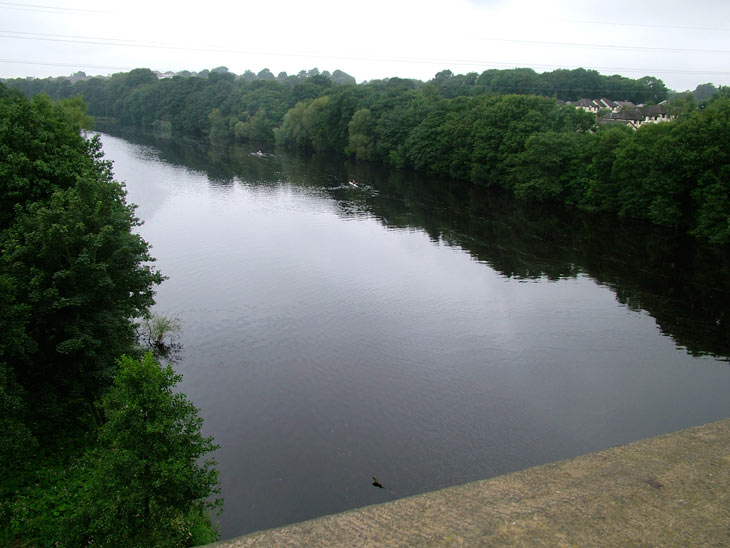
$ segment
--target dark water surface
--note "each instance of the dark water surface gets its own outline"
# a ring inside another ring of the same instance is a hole
[[[726,250],[700,246],[673,233],[613,219],[589,219],[575,212],[529,207],[465,186],[323,157],[303,158],[276,153],[258,157],[248,149],[214,150],[199,145],[137,139],[135,143],[104,134],[104,149],[145,223],[141,230],[168,279],[159,289],[157,311],[182,319],[184,356],[177,369],[185,376],[181,387],[201,410],[207,433],[216,437],[225,509],[220,518],[223,538],[508,472],[730,416],[730,317],[730,263]],[[371,486],[373,475],[391,491]]]

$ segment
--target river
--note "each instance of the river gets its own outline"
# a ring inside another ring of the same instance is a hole
[[[222,446],[216,454],[225,506],[219,520],[223,538],[505,473],[730,416],[730,259],[726,249],[704,246],[672,232],[612,218],[590,218],[575,211],[523,205],[470,186],[323,156],[301,157],[270,150],[259,156],[248,148],[216,149],[193,143],[102,135],[104,149],[144,224],[139,230],[152,245],[158,268],[169,278],[158,290],[156,312],[180,318],[184,351],[176,369],[185,376],[180,386],[200,410],[206,433]],[[373,475],[385,488],[373,487]]]

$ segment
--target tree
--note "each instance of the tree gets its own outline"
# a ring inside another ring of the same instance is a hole
[[[311,146],[311,137],[307,131],[304,122],[304,115],[311,101],[301,101],[288,111],[284,118],[281,126],[275,130],[276,143],[288,147],[305,149]]]
[[[220,143],[227,141],[230,137],[231,133],[228,120],[219,108],[213,108],[208,115],[209,125],[210,123],[209,136],[211,141]]]
[[[376,159],[375,140],[375,133],[376,120],[369,109],[365,108],[356,111],[348,125],[349,138],[348,146],[346,150],[348,153],[354,155],[356,159],[372,161]]]
[[[206,512],[206,498],[215,491],[216,475],[211,462],[198,465],[198,459],[215,448],[210,439],[200,436],[200,419],[184,396],[172,394],[171,387],[180,379],[168,368],[160,368],[151,356],[134,368],[128,359],[117,364],[117,357],[125,353],[140,355],[135,319],[147,316],[161,275],[151,265],[149,246],[134,229],[141,224],[134,214],[134,206],[127,204],[124,185],[113,180],[110,162],[103,161],[99,136],[87,141],[78,133],[85,109],[76,98],[54,105],[45,96],[29,101],[0,87],[0,311],[0,545],[81,546],[92,538],[106,546],[184,546],[216,540]],[[175,323],[149,320],[149,339],[158,351],[175,350],[163,337]],[[147,494],[137,516],[124,513],[130,504],[140,504],[140,493]],[[116,377],[117,382],[104,400],[107,424],[97,405]],[[141,410],[145,419],[135,424],[123,417]],[[107,501],[108,480],[119,490]],[[98,450],[92,448],[99,432]],[[69,520],[61,518],[77,509]],[[141,83],[135,90],[152,87]]]
[[[528,137],[534,133],[553,127],[555,120],[560,118],[558,105],[553,100],[543,97],[519,95],[505,95],[503,96],[484,96],[475,98],[475,112],[473,133],[474,145],[471,172],[472,180],[481,184],[511,188],[512,181],[508,176],[508,167],[512,164],[511,156],[521,153]]]
[[[574,205],[580,202],[585,195],[587,184],[585,173],[587,142],[590,135],[574,132],[548,132],[532,134],[525,142],[525,150],[510,159],[515,164],[510,173],[514,181],[514,192],[517,197],[542,202],[553,200],[560,200]]]
[[[14,381],[12,369],[0,361],[0,482],[6,482],[22,465],[23,461],[30,461],[37,446],[37,442],[27,425],[29,413],[25,405],[21,387]]]
[[[92,545],[125,548],[189,546],[215,540],[216,534],[206,512],[220,506],[221,500],[209,501],[210,497],[218,493],[218,474],[212,459],[199,461],[217,448],[212,439],[201,435],[202,420],[198,415],[198,411],[184,395],[172,390],[182,377],[174,372],[171,365],[161,366],[149,352],[140,361],[125,357],[119,359],[119,370],[112,387],[102,401],[107,421],[100,429],[98,446],[92,456],[91,476],[88,481],[88,490],[71,521],[68,542],[69,546]]]
[[[642,90],[639,98],[640,102],[658,103],[666,99],[668,93],[668,89],[662,80],[651,76],[646,76],[636,80],[637,87]]]
[[[376,151],[378,156],[386,162],[398,167],[403,167],[407,161],[404,155],[404,144],[409,134],[422,120],[428,111],[423,94],[413,91],[404,91],[399,87],[393,87],[393,98],[388,98],[382,108],[382,113],[377,117],[376,134]]]
[[[93,118],[87,114],[88,108],[82,97],[80,95],[76,95],[68,99],[61,100],[58,104],[64,112],[67,120],[75,127],[86,130],[92,129],[93,125]]]
[[[47,199],[54,191],[70,188],[79,175],[92,170],[92,163],[86,155],[87,144],[79,135],[79,129],[69,122],[66,108],[53,105],[47,96],[38,96],[29,101],[20,95],[9,93],[0,102],[0,194],[0,229],[7,227],[15,215],[15,206]]]
[[[292,101],[297,102],[308,99],[314,99],[325,93],[328,89],[332,87],[332,81],[327,77],[313,73],[318,69],[313,69],[307,74],[305,79],[299,82],[293,87],[292,94]]]
[[[25,343],[23,351],[16,351],[12,362],[17,380],[28,394],[29,405],[34,411],[37,423],[53,435],[64,421],[83,417],[111,381],[116,358],[135,346],[134,318],[144,316],[153,302],[153,287],[162,281],[162,276],[150,266],[149,245],[138,235],[131,231],[141,223],[134,215],[134,208],[126,203],[123,185],[112,180],[110,164],[100,159],[100,142],[95,138],[86,153],[76,153],[76,183],[71,187],[55,191],[51,196],[28,205],[1,235],[3,251],[0,266],[12,294],[8,299],[20,311],[23,306]],[[4,361],[6,349],[0,348],[0,361]]]
[[[621,149],[623,143],[633,137],[633,130],[622,124],[621,125],[600,128],[591,143],[590,161],[586,168],[589,184],[586,193],[584,205],[590,208],[614,212],[619,209],[618,197],[619,187],[612,172],[617,151]]]
[[[257,78],[259,79],[266,80],[275,80],[275,76],[273,74],[268,68],[264,68],[257,74]]]
[[[350,75],[346,73],[341,70],[337,69],[332,74],[331,79],[333,83],[340,85],[356,85],[356,79]]]
[[[528,68],[517,68],[512,70],[500,71],[491,82],[491,87],[493,91],[506,94],[539,94],[542,88],[540,76],[532,69]]]
[[[407,164],[417,170],[426,172],[435,175],[448,175],[450,160],[450,155],[452,151],[451,144],[447,141],[444,130],[444,123],[447,113],[445,100],[436,100],[428,104],[429,111],[417,126],[412,129],[405,141],[403,148],[404,154]]]
[[[303,114],[302,122],[309,137],[311,148],[317,151],[327,150],[331,136],[331,125],[329,122],[327,114],[329,110],[330,97],[325,94],[308,104]]]
[[[706,84],[701,84],[696,87],[692,94],[697,102],[702,102],[713,97],[718,91],[718,90],[713,83],[704,83]]]
[[[697,109],[697,103],[695,95],[690,92],[683,92],[672,97],[669,103],[670,113],[671,114],[682,120],[688,119]]]
[[[690,193],[696,182],[702,160],[698,157],[703,153],[696,147],[690,146],[689,137],[681,125],[667,123],[643,125],[630,139],[625,140],[617,150],[611,174],[618,184],[619,214],[646,220],[656,224],[679,229],[686,229],[691,221],[692,214],[689,210],[692,203]]]
[[[722,90],[701,112],[696,114],[683,124],[681,138],[687,148],[700,151],[695,157],[697,165],[692,174],[695,187],[691,193],[697,213],[696,224],[693,233],[706,238],[715,243],[724,244],[730,243],[730,145],[730,97],[722,97]]]

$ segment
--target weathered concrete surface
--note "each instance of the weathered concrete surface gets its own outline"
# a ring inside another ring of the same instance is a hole
[[[216,548],[330,546],[344,547],[357,546],[417,547],[422,546],[609,547],[730,547],[730,419],[674,433],[515,473],[252,534],[216,544]]]

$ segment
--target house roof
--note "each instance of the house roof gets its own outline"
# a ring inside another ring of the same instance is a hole
[[[613,109],[618,108],[619,104],[618,103],[606,98],[601,98],[599,102],[609,109]]]
[[[598,106],[595,101],[591,99],[586,99],[584,98],[574,102],[569,103],[574,106],[579,107],[584,107],[597,108]]]
[[[668,114],[669,110],[668,105],[664,104],[651,105],[653,106],[644,107],[642,110],[647,116],[651,116],[664,115]]]
[[[623,110],[616,112],[612,112],[603,117],[610,120],[631,121],[640,121],[644,120],[645,116],[640,109],[636,108],[632,109],[628,109],[624,108]]]

